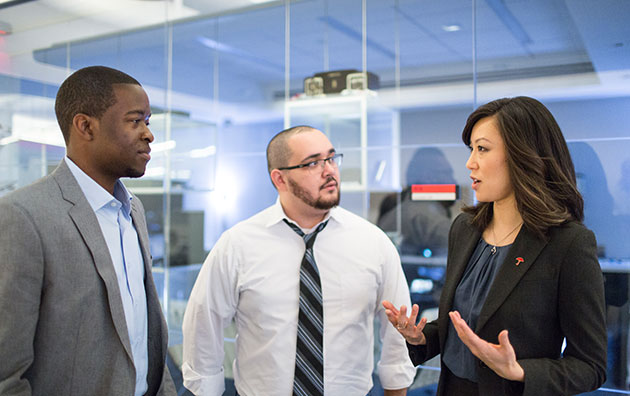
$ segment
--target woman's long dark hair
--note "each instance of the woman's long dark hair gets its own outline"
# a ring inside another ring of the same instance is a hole
[[[527,228],[544,237],[550,227],[559,225],[569,220],[583,221],[583,199],[577,188],[574,167],[563,135],[553,116],[543,104],[533,98],[525,97],[514,97],[495,100],[479,107],[469,116],[462,134],[462,141],[470,146],[473,127],[480,120],[487,117],[494,117],[505,145],[510,178],[515,195],[518,210]],[[473,215],[473,224],[483,231],[490,223],[493,215],[493,202],[481,202],[474,206],[464,207],[464,211]]]

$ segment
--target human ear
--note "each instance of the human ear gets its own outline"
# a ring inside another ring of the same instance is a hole
[[[271,179],[274,185],[278,191],[282,191],[286,189],[287,189],[287,185],[285,177],[282,171],[281,171],[277,169],[273,169],[270,174]]]
[[[97,121],[97,120],[92,117],[82,113],[78,113],[73,117],[71,131],[71,135],[73,134],[77,136],[80,140],[90,141],[94,139],[94,131]]]

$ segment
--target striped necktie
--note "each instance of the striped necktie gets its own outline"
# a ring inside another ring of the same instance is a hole
[[[315,231],[306,235],[300,228],[284,219],[287,224],[299,235],[304,239],[306,248],[300,269],[300,287],[295,372],[293,390],[293,395],[302,396],[324,395],[323,370],[323,310],[320,278],[313,254],[313,247],[317,234],[326,227],[327,221],[319,224]]]

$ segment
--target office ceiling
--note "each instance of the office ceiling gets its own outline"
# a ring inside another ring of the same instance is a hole
[[[476,0],[475,19],[471,0],[366,0],[367,36],[363,43],[361,0],[312,0],[292,1],[290,5],[290,56],[285,60],[285,9],[283,0],[256,5],[250,0],[164,0],[42,0],[28,1],[18,0],[11,6],[0,5],[0,21],[10,25],[11,34],[0,37],[0,74],[57,84],[72,70],[89,64],[106,64],[123,69],[158,91],[170,86],[180,99],[200,100],[205,105],[217,100],[223,104],[261,103],[284,98],[285,64],[290,66],[291,94],[300,91],[303,78],[324,70],[366,68],[379,75],[385,92],[399,86],[412,92],[410,105],[430,102],[414,89],[429,87],[440,93],[443,87],[471,83],[474,70],[479,82],[489,84],[514,81],[513,86],[539,84],[551,98],[570,95],[613,96],[629,95],[630,89],[630,1],[623,0]],[[172,32],[172,47],[168,46],[170,32],[164,23],[165,19],[175,22]],[[172,65],[167,62],[169,50],[173,55]]]

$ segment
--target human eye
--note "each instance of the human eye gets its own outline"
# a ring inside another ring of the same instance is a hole
[[[317,167],[319,163],[322,160],[316,160],[309,162],[305,164],[305,167],[312,168]]]
[[[129,118],[129,122],[130,122],[135,126],[133,127],[143,124],[147,127],[150,123],[149,121],[150,115],[146,116],[140,113],[138,113],[133,116]]]
[[[480,152],[484,152],[488,150],[483,146],[479,145],[477,148],[477,150]]]

